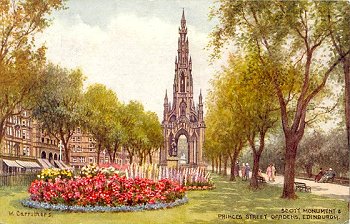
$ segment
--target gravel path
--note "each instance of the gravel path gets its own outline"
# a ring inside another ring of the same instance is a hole
[[[295,181],[298,182],[302,182],[311,187],[311,193],[318,195],[334,198],[344,200],[349,202],[350,200],[349,193],[350,195],[350,190],[349,186],[340,185],[331,183],[318,183],[313,181],[301,179],[296,178]],[[284,180],[283,176],[276,176],[276,178],[275,182],[267,182],[270,184],[274,185],[283,186]]]
[[[302,182],[311,187],[311,193],[314,194],[327,197],[343,200],[349,202],[350,202],[350,187],[348,186],[341,185],[330,183],[318,183],[313,181],[302,179],[297,178],[296,177],[295,182]],[[276,182],[268,182],[269,184],[276,185],[282,187],[284,182],[284,177],[282,176],[276,176],[275,181]],[[230,175],[230,170],[228,167],[228,175]],[[211,167],[209,166],[208,170],[211,170]]]

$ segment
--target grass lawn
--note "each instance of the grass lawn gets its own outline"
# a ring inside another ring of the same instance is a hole
[[[260,191],[253,191],[249,190],[247,182],[243,182],[239,180],[235,182],[230,182],[219,176],[212,175],[217,188],[211,191],[194,191],[188,192],[189,203],[178,207],[164,210],[149,211],[128,213],[68,213],[42,210],[32,209],[24,207],[20,204],[19,200],[29,196],[25,188],[0,188],[0,224],[20,223],[29,224],[51,224],[55,223],[60,224],[98,223],[102,224],[113,223],[344,223],[349,219],[348,206],[346,202],[334,199],[326,198],[307,193],[298,193],[299,199],[291,201],[280,199],[282,189],[274,186],[265,185]],[[328,218],[324,219],[303,219],[303,215],[325,215],[320,213],[308,213],[302,210],[311,208],[335,209],[335,215],[339,218],[336,220]],[[259,219],[249,219],[245,216],[250,215],[261,215]],[[46,214],[46,217],[36,217],[30,216],[36,212],[40,214]],[[282,213],[282,209],[289,209],[290,213]],[[278,215],[282,216],[283,220],[271,219],[278,218]],[[299,212],[293,213],[296,209],[300,209]],[[299,218],[299,220],[292,219]]]

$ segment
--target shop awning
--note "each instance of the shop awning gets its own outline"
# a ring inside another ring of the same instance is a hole
[[[40,164],[43,168],[52,168],[53,166],[47,159],[43,159],[39,158],[37,159]]]
[[[17,163],[26,168],[41,168],[36,162],[28,161],[26,161],[16,160]]]
[[[71,169],[73,168],[69,166],[62,161],[59,161],[62,165],[63,166],[67,169]]]
[[[61,169],[65,169],[65,167],[59,162],[61,161],[55,160],[54,159],[54,163]]]
[[[3,159],[3,161],[6,165],[10,167],[14,167],[23,168],[22,166],[17,163],[15,162],[17,161]]]

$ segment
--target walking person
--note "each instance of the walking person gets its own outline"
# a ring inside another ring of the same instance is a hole
[[[272,181],[275,182],[276,170],[275,166],[274,165],[273,163],[271,167],[272,173],[271,178],[272,176]]]
[[[250,167],[248,163],[246,163],[246,168],[245,172],[246,180],[250,179],[249,178],[250,171]]]
[[[245,180],[245,174],[246,168],[244,163],[242,163],[241,171],[242,179],[243,180]]]
[[[270,163],[269,166],[267,168],[266,173],[268,177],[268,181],[271,181],[272,179],[272,166]]]

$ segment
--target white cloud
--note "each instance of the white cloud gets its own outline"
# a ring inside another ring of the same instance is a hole
[[[155,111],[162,120],[163,100],[166,88],[171,95],[174,75],[174,62],[177,50],[178,27],[180,23],[180,18],[172,24],[155,17],[139,17],[134,14],[118,14],[109,21],[107,26],[103,29],[98,26],[87,25],[78,15],[70,24],[65,24],[62,20],[56,19],[40,38],[40,41],[45,41],[48,48],[47,57],[50,61],[69,68],[81,67],[88,79],[86,83],[102,83],[114,90],[122,101],[137,100],[141,101],[147,110]],[[195,95],[195,101],[197,101],[200,87],[205,98],[208,87],[208,81],[213,73],[213,68],[208,66],[208,52],[203,49],[207,43],[207,34],[200,32],[188,23],[188,35],[193,64],[193,71]]]

